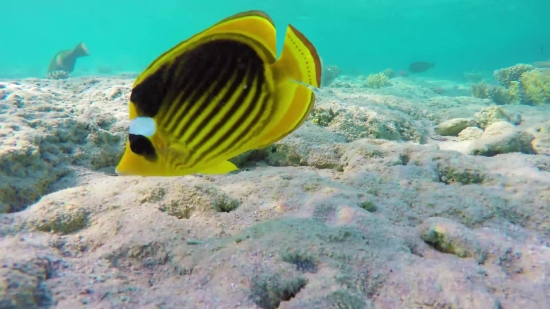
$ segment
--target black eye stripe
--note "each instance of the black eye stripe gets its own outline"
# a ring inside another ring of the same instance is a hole
[[[156,161],[158,157],[157,156],[156,151],[151,141],[146,137],[142,135],[129,134],[129,142],[131,151],[136,154],[142,156],[149,161]]]

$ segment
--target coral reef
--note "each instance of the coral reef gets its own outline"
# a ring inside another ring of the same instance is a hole
[[[535,69],[530,71],[523,73],[519,79],[521,87],[522,103],[532,105],[540,105],[550,103],[550,69]]]
[[[545,60],[547,61],[542,61],[534,62],[533,65],[536,68],[545,68],[550,69],[550,60]]]
[[[522,74],[529,71],[533,69],[533,65],[520,63],[513,66],[497,70],[495,70],[493,74],[494,78],[498,81],[501,86],[508,88],[512,81],[518,81]]]
[[[471,85],[472,91],[472,96],[476,98],[484,99],[489,98],[488,89],[487,85],[483,82],[479,82],[481,83],[473,84]]]
[[[66,71],[62,70],[58,70],[56,71],[52,71],[47,73],[46,77],[49,79],[55,79],[53,80],[62,79],[67,79],[70,77],[70,73]]]
[[[389,68],[381,72],[383,74],[387,77],[389,78],[387,79],[391,79],[395,77],[395,71],[394,73],[393,69]]]
[[[494,102],[499,105],[512,104],[517,104],[519,101],[519,82],[511,81],[509,89],[497,86],[488,86],[483,82],[476,84],[471,84],[472,90],[472,96],[476,98],[485,99],[490,98]]]
[[[241,169],[225,175],[191,175],[184,177],[113,177],[127,135],[129,95],[135,75],[59,80],[29,79],[0,82],[0,282],[0,308],[305,308],[471,308],[547,308],[550,271],[550,110],[545,106],[497,105],[466,95],[438,95],[429,89],[436,87],[452,89],[456,86],[403,78],[392,79],[393,86],[375,89],[362,87],[365,81],[342,76],[338,81],[350,88],[328,87],[316,90],[316,103],[308,120],[299,129],[273,145],[246,153],[231,160]]]
[[[509,90],[501,87],[490,87],[488,90],[488,94],[491,99],[497,104],[501,105],[510,104],[517,104],[519,101],[518,91],[519,91],[518,87],[518,82],[512,81]]]
[[[365,86],[369,88],[379,88],[384,87],[390,85],[388,76],[387,75],[381,72],[382,73],[371,74],[367,77]]]
[[[505,88],[501,87],[488,87],[483,83],[472,85],[472,95],[477,98],[485,98],[489,97],[496,103],[500,105],[509,104],[541,105],[550,103],[550,69],[540,68],[534,69],[531,65],[519,64],[515,66],[495,71],[495,76],[501,85],[505,85]]]

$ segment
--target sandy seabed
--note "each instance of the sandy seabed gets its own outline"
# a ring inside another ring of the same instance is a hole
[[[247,153],[233,159],[241,169],[235,174],[170,178],[117,177],[112,174],[121,155],[128,125],[127,104],[133,78],[126,76],[92,77],[63,80],[26,79],[0,81],[0,308],[340,308],[422,308],[537,309],[549,307],[550,292],[550,106],[496,105],[490,101],[471,97],[468,86],[410,78],[393,78],[391,87],[368,89],[349,84],[344,88],[328,87],[317,91],[317,104],[308,121],[290,136],[268,148]]]

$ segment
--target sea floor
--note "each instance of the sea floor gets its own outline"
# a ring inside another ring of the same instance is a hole
[[[270,147],[241,155],[234,160],[241,169],[229,175],[198,175],[174,178],[114,177],[114,168],[121,156],[128,125],[128,99],[134,76],[126,76],[76,78],[67,80],[24,79],[0,81],[0,214],[0,308],[317,308],[499,308],[546,309],[550,300],[550,106],[496,105],[489,100],[472,98],[468,85],[414,78],[391,78],[391,86],[378,89],[363,88],[352,83],[320,89],[310,119],[292,135]]]

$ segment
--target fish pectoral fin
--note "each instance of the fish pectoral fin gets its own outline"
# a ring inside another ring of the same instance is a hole
[[[228,161],[222,161],[222,162],[212,166],[202,169],[196,173],[205,174],[223,174],[228,173],[232,171],[234,171],[238,169],[234,164]]]
[[[315,99],[315,95],[311,89],[304,84],[317,88],[320,87],[321,81],[322,66],[320,58],[317,53],[315,48],[309,40],[290,24],[287,28],[283,49],[280,58],[272,65],[273,73],[276,83],[276,99],[277,113],[273,118],[273,125],[267,128],[265,132],[257,142],[257,148],[263,148],[282,139],[297,129],[306,120],[314,106]]]
[[[277,86],[277,91],[280,95],[277,104],[285,105],[287,106],[286,111],[276,125],[269,130],[259,138],[257,149],[266,147],[282,139],[290,134],[303,124],[309,115],[314,105],[315,99],[315,95],[312,90],[305,86],[291,81],[288,81]]]

